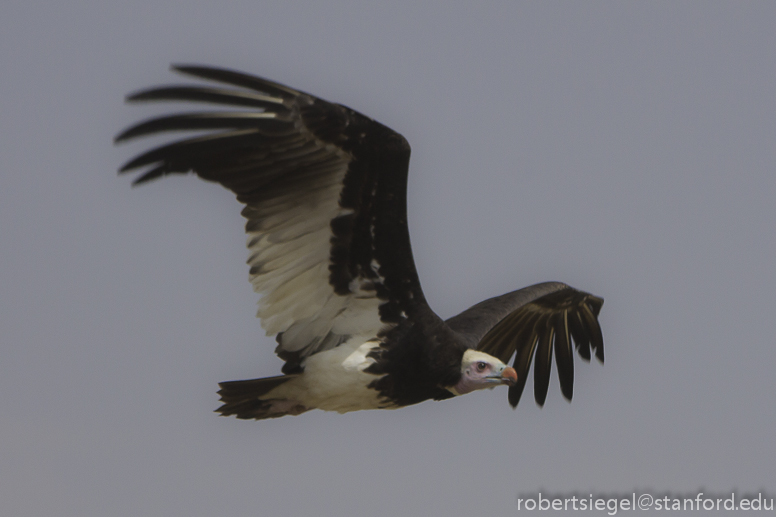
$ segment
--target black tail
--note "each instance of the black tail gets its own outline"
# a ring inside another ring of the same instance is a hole
[[[232,381],[219,383],[221,399],[224,404],[215,411],[224,416],[233,415],[240,419],[257,419],[275,418],[287,415],[297,415],[310,409],[294,401],[286,399],[262,399],[261,397],[282,384],[297,377],[299,375],[284,375],[275,377],[246,380]]]

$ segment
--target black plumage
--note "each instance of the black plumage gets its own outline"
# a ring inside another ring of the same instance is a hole
[[[192,172],[231,190],[245,206],[251,280],[262,298],[258,315],[268,333],[277,335],[277,353],[286,363],[281,377],[222,383],[222,414],[234,414],[241,418],[266,418],[299,413],[314,407],[344,411],[374,407],[395,407],[454,396],[467,370],[462,365],[468,350],[478,350],[505,364],[514,356],[515,381],[508,375],[510,405],[517,406],[533,360],[535,401],[545,403],[554,351],[563,396],[572,399],[574,375],[572,343],[584,360],[590,360],[590,348],[603,363],[603,340],[597,317],[604,300],[557,282],[538,284],[482,302],[444,322],[427,306],[412,257],[406,213],[406,194],[410,147],[401,135],[360,113],[265,79],[231,71],[199,66],[174,66],[178,72],[227,85],[223,86],[181,85],[149,89],[127,96],[129,101],[183,101],[227,105],[231,110],[174,114],[142,122],[117,135],[116,142],[167,131],[211,131],[155,148],[127,162],[121,173],[148,167],[134,182],[143,183],[166,175]],[[320,403],[279,397],[316,378],[308,369],[343,347],[348,347],[348,361],[360,358],[353,371],[365,377],[364,389],[376,393],[377,402],[363,402],[358,397],[340,394],[342,402]]]

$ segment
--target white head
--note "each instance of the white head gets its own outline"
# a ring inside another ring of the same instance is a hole
[[[461,367],[461,378],[459,382],[448,390],[457,395],[462,395],[479,389],[492,388],[504,384],[511,386],[517,382],[517,374],[514,368],[509,367],[497,358],[485,353],[470,349],[464,352]]]

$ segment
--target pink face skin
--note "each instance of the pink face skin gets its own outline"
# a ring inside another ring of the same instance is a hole
[[[451,390],[454,394],[461,395],[480,389],[491,388],[504,384],[512,386],[517,382],[517,374],[515,370],[494,357],[484,353],[473,350],[467,350],[463,357],[461,370],[462,378]]]

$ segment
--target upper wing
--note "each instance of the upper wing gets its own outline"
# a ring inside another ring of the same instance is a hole
[[[572,399],[574,374],[571,344],[572,337],[579,355],[589,362],[591,346],[600,362],[604,362],[603,337],[597,318],[603,303],[603,299],[557,282],[549,282],[531,286],[483,301],[447,321],[449,326],[462,334],[473,344],[477,343],[477,349],[492,355],[506,363],[516,352],[514,363],[518,376],[517,384],[509,388],[509,402],[514,408],[518,403],[525,385],[528,371],[535,351],[534,383],[535,399],[540,406],[544,403],[548,389],[554,343],[557,365],[562,393],[568,400]]]
[[[247,219],[250,277],[255,291],[262,294],[257,315],[268,335],[277,334],[277,352],[286,362],[284,372],[294,371],[305,356],[337,346],[352,335],[373,334],[400,321],[425,303],[412,257],[406,218],[406,191],[410,146],[400,134],[354,111],[264,79],[226,70],[195,66],[173,66],[179,72],[239,87],[179,86],[154,88],[128,96],[128,101],[198,101],[232,106],[232,110],[177,114],[149,120],[133,126],[116,137],[116,142],[164,131],[181,130],[215,130],[208,133],[168,144],[140,155],[122,167],[121,172],[152,166],[134,182],[138,184],[169,174],[193,172],[205,180],[217,182],[234,192],[245,207],[242,213]]]

